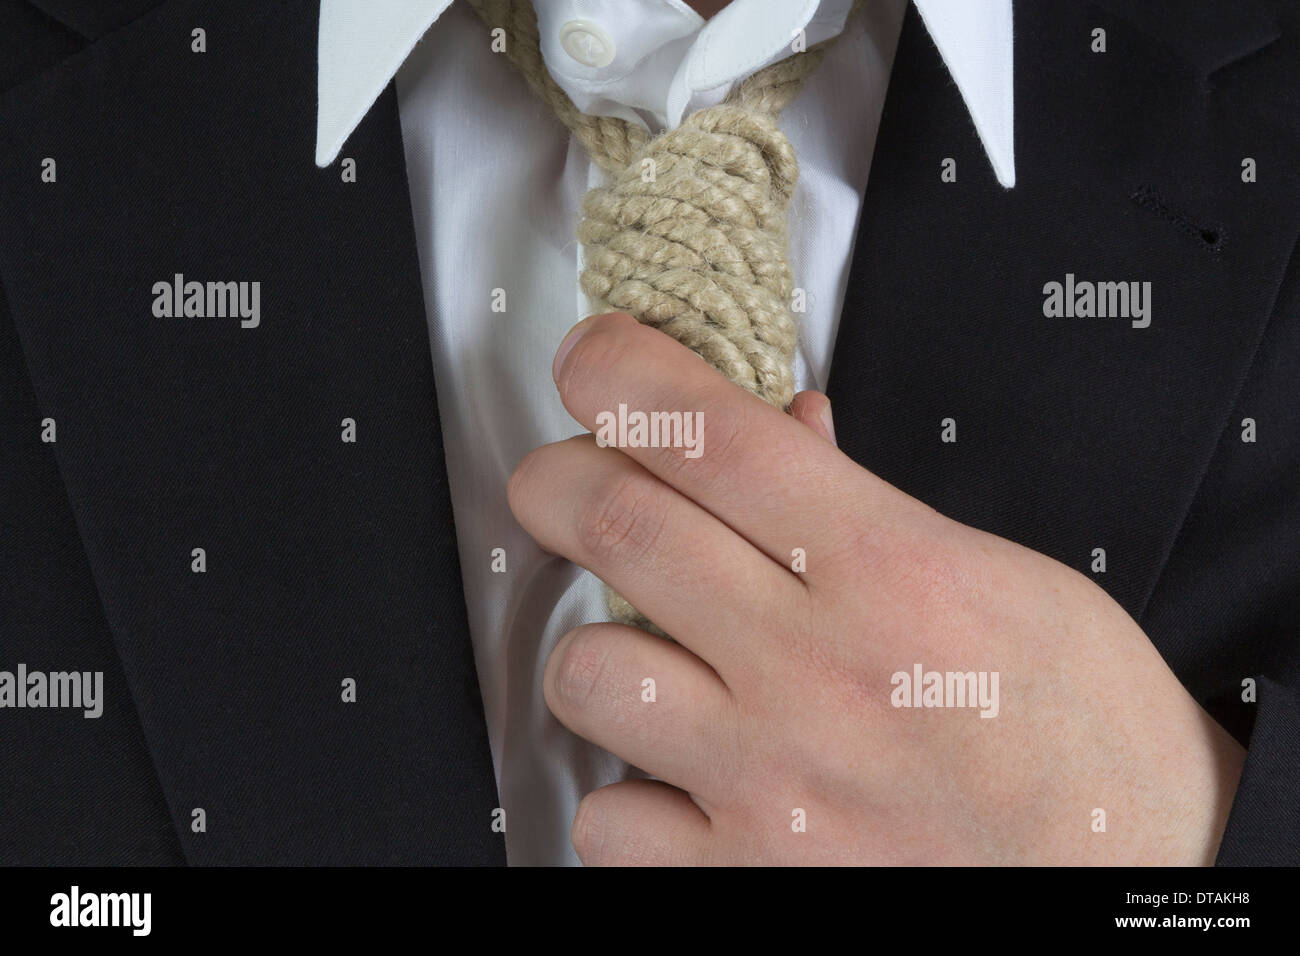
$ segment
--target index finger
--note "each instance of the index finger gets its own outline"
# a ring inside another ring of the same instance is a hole
[[[680,343],[620,312],[586,319],[569,333],[556,356],[553,373],[564,405],[579,422],[706,509],[777,562],[789,568],[793,549],[832,545],[867,515],[881,515],[883,528],[890,510],[913,500],[866,472],[810,429],[731,382]]]

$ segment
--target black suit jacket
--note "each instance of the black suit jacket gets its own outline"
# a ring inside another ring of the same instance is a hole
[[[107,705],[98,721],[61,711],[0,710],[0,861],[29,863],[501,863],[504,849],[491,824],[496,798],[465,618],[395,97],[390,86],[348,143],[358,181],[314,167],[317,2],[219,3],[206,0],[0,0],[0,450],[0,669],[103,670]],[[1015,3],[1017,187],[997,186],[953,83],[913,9],[904,26],[862,215],[829,383],[842,447],[862,464],[953,518],[1010,538],[1091,574],[1094,548],[1105,548],[1107,568],[1093,576],[1136,618],[1193,695],[1250,748],[1219,859],[1225,863],[1300,862],[1300,262],[1299,16],[1286,0]],[[261,281],[261,321],[154,318],[152,286],[178,272],[190,279]],[[1152,323],[1044,317],[1043,286],[1070,273],[1082,280],[1152,282]],[[342,419],[357,421],[358,442],[340,441]],[[207,53],[190,52],[193,28],[206,30]],[[957,160],[957,183],[941,181],[942,159]],[[1090,51],[1095,27],[1107,30],[1107,52]],[[956,420],[958,441],[939,440],[944,418]],[[357,703],[341,701],[343,679],[357,681]],[[1257,442],[1242,442],[1242,419],[1256,420]],[[44,158],[56,159],[57,182],[41,181]],[[45,418],[56,420],[57,442],[40,440]],[[206,572],[192,571],[193,548],[206,550]],[[1242,181],[1247,156],[1259,178]]]

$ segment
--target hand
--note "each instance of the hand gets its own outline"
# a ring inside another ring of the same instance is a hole
[[[555,378],[565,406],[583,426],[595,431],[599,412],[617,410],[702,412],[703,454],[688,458],[681,448],[600,448],[590,434],[534,450],[509,483],[510,507],[541,546],[596,573],[676,639],[676,644],[615,623],[589,624],[566,635],[551,654],[544,679],[547,703],[565,726],[660,779],[604,786],[582,800],[571,834],[579,856],[587,864],[1212,864],[1244,757],[1242,749],[1191,699],[1135,622],[1091,580],[1052,559],[946,518],[856,465],[815,429],[743,392],[674,340],[617,313],[579,322],[555,358]],[[899,706],[919,702],[957,704],[956,687],[905,688],[918,667],[924,672],[975,674],[967,706]],[[825,397],[806,392],[794,411],[814,423]],[[806,553],[806,570],[794,571],[796,548]]]

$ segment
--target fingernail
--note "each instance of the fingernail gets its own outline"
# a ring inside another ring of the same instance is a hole
[[[557,382],[564,360],[575,345],[585,333],[595,316],[590,316],[577,323],[566,335],[553,359],[553,379]]]
[[[837,442],[835,436],[835,432],[831,407],[829,400],[820,412],[820,418],[826,432],[831,442],[837,446]]]

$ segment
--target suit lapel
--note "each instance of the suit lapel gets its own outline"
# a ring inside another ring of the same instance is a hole
[[[58,464],[186,857],[201,864],[500,862],[504,853],[490,823],[496,797],[464,612],[396,106],[390,86],[349,143],[358,181],[314,167],[316,3],[262,4],[255,18],[214,2],[171,0],[146,13],[73,23],[96,43],[0,99],[0,271],[42,411],[58,421]],[[155,285],[179,274],[187,281],[260,283],[259,318],[155,314]],[[206,30],[207,53],[190,50],[194,28]],[[62,20],[87,6],[49,1]],[[45,157],[56,160],[57,182],[41,181]],[[355,442],[343,441],[347,419],[355,423]]]
[[[1221,434],[1241,426],[1228,420],[1268,320],[1300,230],[1300,201],[1277,186],[1294,153],[1297,131],[1278,125],[1289,112],[1266,99],[1281,86],[1255,83],[1249,100],[1233,85],[1239,69],[1264,78],[1276,26],[1251,3],[1207,29],[1210,3],[1197,0],[1158,22],[1181,24],[1158,42],[1131,22],[1096,6],[1042,2],[1016,3],[1016,89],[1017,187],[1005,192],[995,183],[955,88],[914,9],[905,22],[878,141],[829,383],[841,446],[861,464],[957,520],[1006,536],[1091,574],[1095,549],[1105,549],[1107,571],[1094,577],[1139,619]],[[1044,316],[1044,285],[1077,280],[1151,282],[1151,326],[1137,329],[1125,318],[1049,318]],[[1279,175],[1272,182],[1242,183],[1244,157]],[[958,182],[940,181],[943,158],[957,159]],[[1107,30],[1107,53],[1091,52],[1092,29]],[[941,422],[955,421],[956,443],[941,441]]]
[[[160,4],[164,0],[28,0],[32,5],[54,20],[88,40],[95,40],[143,15]]]

